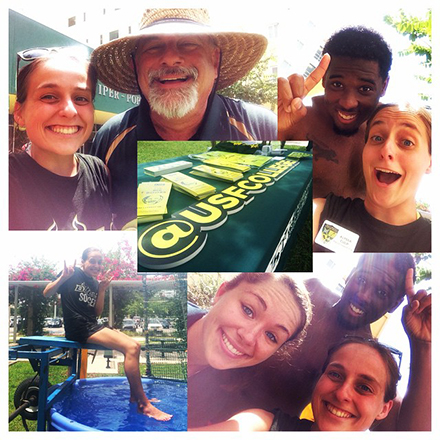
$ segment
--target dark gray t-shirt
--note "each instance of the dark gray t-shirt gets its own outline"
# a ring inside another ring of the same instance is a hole
[[[340,197],[333,194],[328,194],[325,205],[320,217],[319,228],[326,219],[359,235],[359,239],[355,249],[356,252],[431,252],[431,220],[422,217],[411,223],[400,226],[391,225],[378,220],[369,214],[366,210],[362,199],[353,199]],[[314,244],[314,252],[328,252],[328,250],[318,244]]]
[[[102,161],[93,156],[76,154],[78,161],[78,174],[72,177],[59,176],[41,166],[25,152],[9,154],[9,230],[87,230],[110,229],[112,219],[110,203],[110,181],[108,173]]]
[[[99,282],[95,279],[87,275],[79,268],[74,268],[74,274],[59,287],[57,292],[61,294],[61,301],[62,305],[66,338],[84,343],[87,339],[91,335],[102,328],[104,326],[98,324],[95,309],[96,302],[98,298]]]

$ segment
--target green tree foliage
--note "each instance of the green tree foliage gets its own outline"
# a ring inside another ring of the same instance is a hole
[[[432,279],[432,266],[431,268],[432,261],[430,253],[413,253],[414,260],[416,264],[416,283],[420,283],[421,281],[430,280]]]
[[[431,21],[432,11],[429,9],[426,14],[425,18],[414,17],[411,15],[407,15],[401,8],[399,11],[399,16],[395,18],[388,15],[384,17],[385,23],[389,24],[401,34],[408,37],[410,41],[410,45],[406,50],[399,53],[400,56],[405,56],[410,54],[414,54],[423,57],[421,64],[425,66],[427,70],[426,76],[419,76],[420,79],[431,84],[432,78],[431,72],[432,60],[432,34]],[[431,98],[424,95],[421,97],[425,100],[429,100]]]
[[[143,278],[137,273],[136,254],[128,240],[123,240],[118,242],[115,248],[104,254],[102,274],[108,272],[113,278],[113,280],[140,280]],[[138,307],[142,297],[140,289],[128,286],[117,286],[113,285],[113,297],[114,325],[117,329],[122,327],[123,317],[132,315],[134,310],[130,305],[135,304],[134,308]],[[106,295],[103,316],[108,316],[108,295]]]
[[[268,74],[269,63],[273,60],[270,58],[264,58],[245,76],[230,86],[219,91],[219,94],[232,98],[241,100],[252,103],[263,105],[269,105],[272,110],[275,110],[277,103],[277,79],[275,74]]]
[[[134,292],[134,294],[132,300],[125,308],[124,315],[128,317],[140,316],[141,317],[143,316],[144,304],[143,298],[143,294],[141,290]]]
[[[44,286],[20,286],[18,298],[18,313],[22,318],[22,329],[26,335],[43,335],[44,318],[48,315],[51,305],[58,299],[48,299],[43,296]],[[50,262],[44,258],[31,257],[31,260],[19,262],[16,267],[9,266],[9,279],[12,281],[42,281],[55,279],[57,274],[55,264]],[[13,296],[14,292],[10,290],[10,302],[13,302]]]
[[[187,290],[186,273],[177,273],[173,274],[169,274],[170,279],[168,280],[166,290],[174,293],[168,297],[161,294],[163,288],[160,283],[151,284],[144,276],[143,286],[144,292],[144,311],[143,315],[146,322],[152,318],[168,319],[172,321],[178,337],[186,342],[186,325],[187,309],[186,305],[187,297]],[[172,285],[168,282],[173,279]]]
[[[219,287],[225,281],[221,274],[217,273],[192,273],[188,286],[188,300],[202,308],[208,309],[212,306],[213,302],[212,302]]]
[[[186,342],[187,338],[187,273],[175,273],[175,281],[176,301],[173,301],[173,308],[172,312],[176,319],[175,325],[179,336]]]

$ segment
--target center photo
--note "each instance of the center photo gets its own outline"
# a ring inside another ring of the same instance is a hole
[[[138,272],[173,269],[186,272],[201,271],[245,271],[249,272],[298,271],[310,271],[312,262],[310,221],[311,207],[312,156],[306,151],[307,146],[299,143],[281,149],[281,142],[231,141],[158,142],[148,141],[139,141],[138,149]],[[298,248],[292,253],[293,245]]]

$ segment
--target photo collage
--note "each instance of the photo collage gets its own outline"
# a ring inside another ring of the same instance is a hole
[[[51,0],[40,3],[16,0],[0,10],[8,30],[8,161],[4,171],[8,203],[4,219],[7,248],[9,421],[4,434],[28,437],[27,431],[127,431],[136,436],[151,430],[172,439],[196,431],[233,434],[278,431],[284,439],[294,431],[357,431],[402,433],[403,439],[421,431],[428,436],[436,434],[435,407],[438,403],[431,384],[431,312],[435,251],[433,219],[436,166],[431,159],[431,132],[434,91],[432,2],[372,1],[368,11],[359,12],[359,4],[338,6],[319,1],[314,7],[278,1],[258,6],[226,0],[218,4],[191,4],[185,0],[140,2],[98,1],[63,5]]]

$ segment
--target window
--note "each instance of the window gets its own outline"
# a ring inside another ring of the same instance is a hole
[[[275,23],[277,24],[270,25],[269,28],[269,36],[274,39],[278,37],[278,31],[279,23]]]
[[[314,57],[315,59],[319,61],[322,57],[323,53],[323,46],[322,46],[315,52]]]
[[[69,18],[68,21],[68,27],[72,27],[72,26],[76,25],[76,16]]]
[[[109,41],[111,41],[118,38],[119,36],[119,31],[117,30],[113,31],[112,30],[109,34]]]
[[[314,64],[310,63],[307,67],[303,76],[306,77],[308,77],[313,71],[316,67]]]

